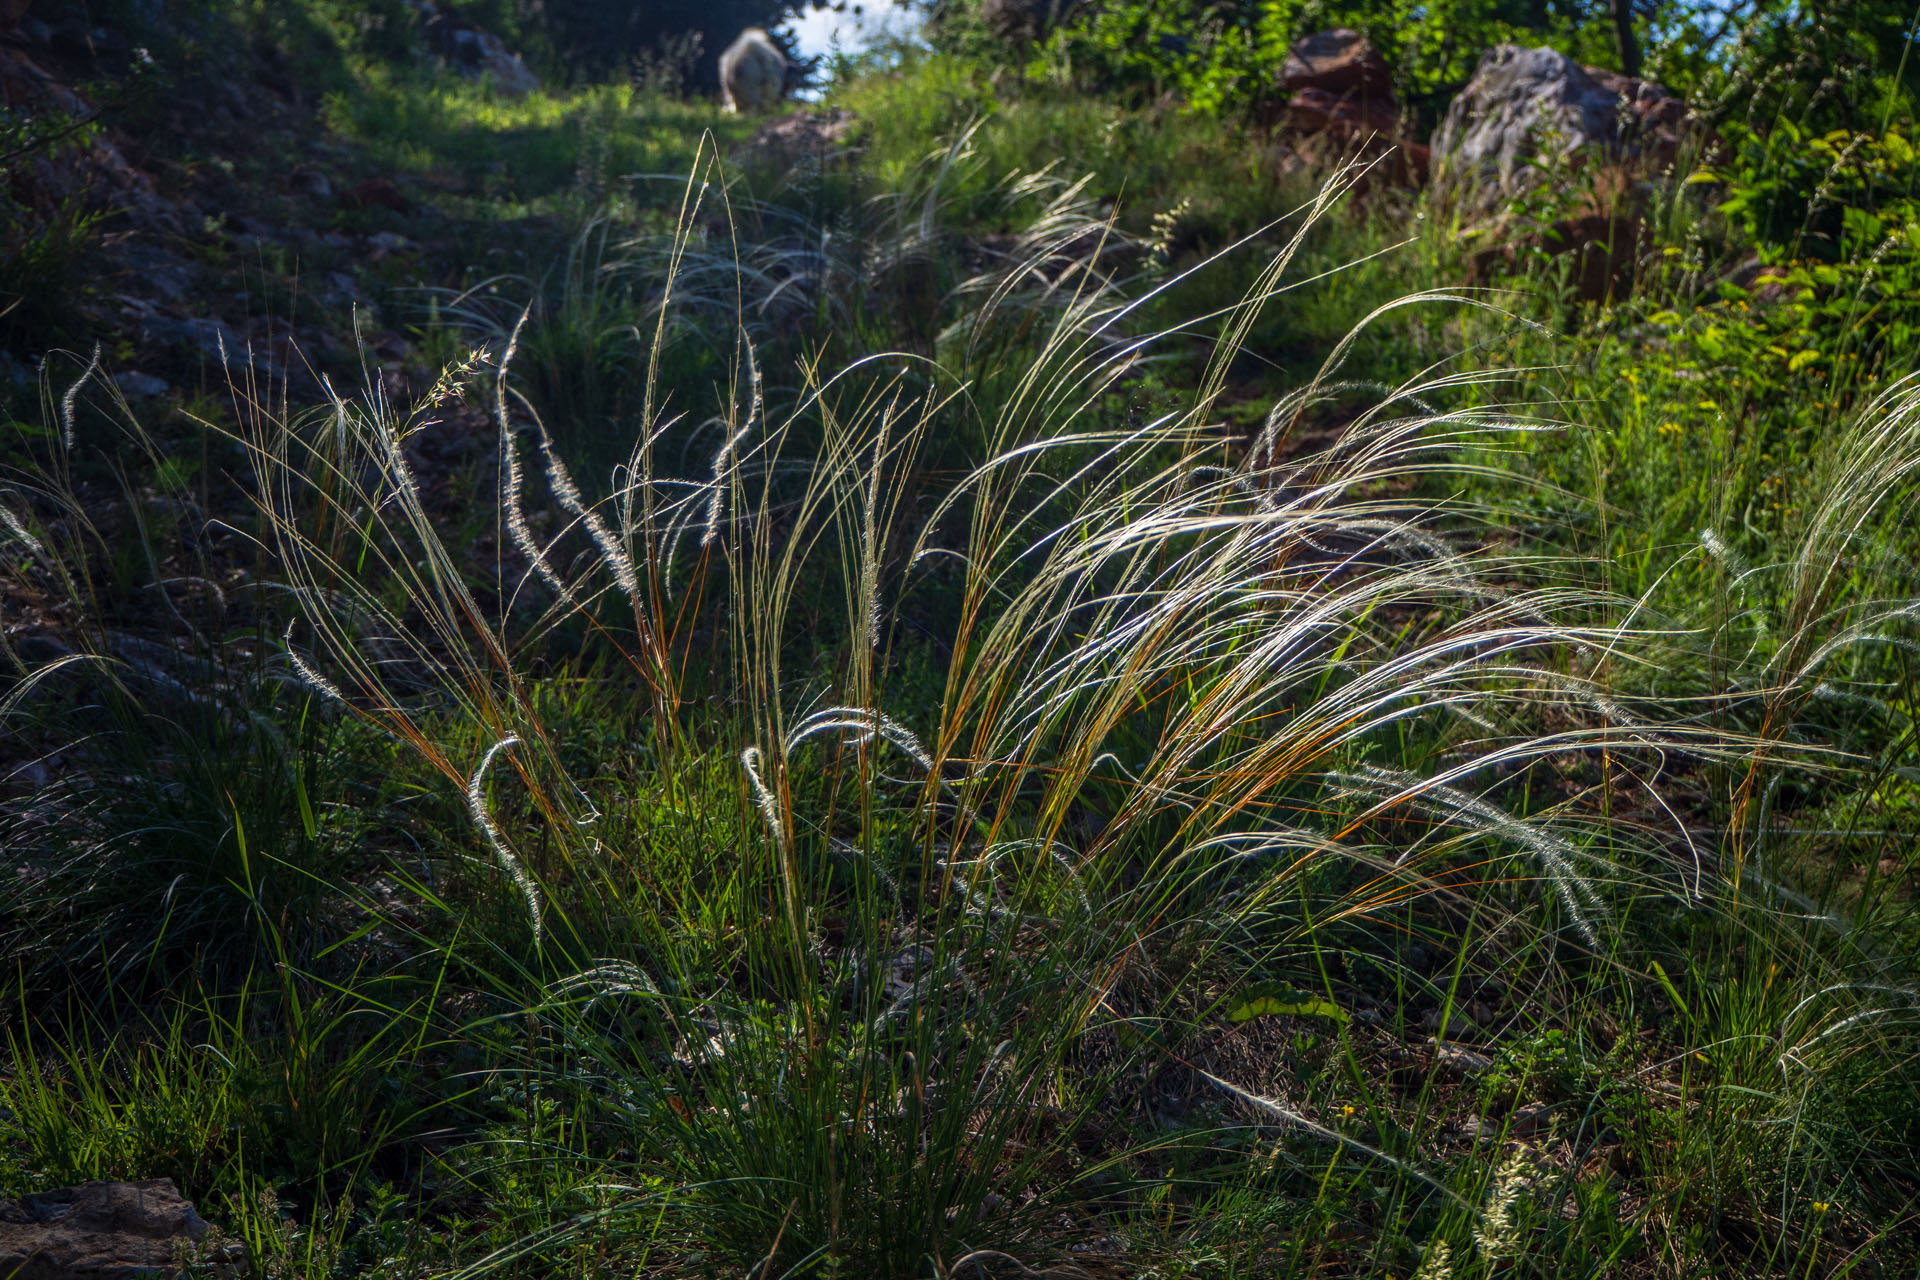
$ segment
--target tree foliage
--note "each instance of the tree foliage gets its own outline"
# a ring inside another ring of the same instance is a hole
[[[1394,72],[1396,92],[1428,123],[1471,75],[1483,51],[1499,43],[1554,47],[1586,64],[1647,75],[1705,104],[1748,113],[1809,115],[1805,123],[1818,129],[1872,127],[1906,112],[1920,77],[1920,58],[1911,55],[1917,15],[1899,0],[1842,0],[1818,7],[1773,0],[1723,6],[1684,5],[1676,0],[1086,0],[1071,20],[1026,52],[1047,64],[1114,89],[1155,97],[1171,92],[1194,110],[1220,115],[1258,110],[1278,93],[1277,76],[1289,43],[1310,32],[1345,26],[1365,32]],[[964,52],[985,38],[972,0],[942,0],[933,29],[935,42]]]
[[[1417,106],[1440,102],[1467,81],[1484,49],[1501,42],[1553,45],[1588,62],[1615,63],[1615,36],[1607,0],[1106,0],[1083,9],[1077,20],[1050,37],[1054,55],[1114,86],[1131,86],[1151,95],[1174,91],[1198,110],[1221,113],[1258,105],[1276,91],[1275,78],[1290,42],[1311,31],[1344,26],[1364,31],[1393,68],[1401,97]],[[947,22],[949,38],[958,36],[965,23]]]
[[[776,28],[795,9],[807,7],[806,0],[520,0],[521,24],[544,35],[561,65],[578,78],[599,78],[627,72],[636,62],[670,68],[688,87],[708,92],[717,86],[717,59],[720,51],[746,27]]]

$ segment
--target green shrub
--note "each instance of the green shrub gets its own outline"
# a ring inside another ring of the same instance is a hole
[[[1551,44],[1587,62],[1614,63],[1611,29],[1577,6],[1520,3],[1515,0],[1451,0],[1443,5],[1410,5],[1309,0],[1108,0],[1049,36],[1033,57],[1035,70],[1058,66],[1106,88],[1129,90],[1138,101],[1171,91],[1197,112],[1239,114],[1276,106],[1279,71],[1292,42],[1309,33],[1335,27],[1351,27],[1365,33],[1387,61],[1400,99],[1416,108],[1421,126],[1430,127],[1452,92],[1469,79],[1483,50],[1495,43]],[[948,47],[979,46],[964,23],[947,23]]]

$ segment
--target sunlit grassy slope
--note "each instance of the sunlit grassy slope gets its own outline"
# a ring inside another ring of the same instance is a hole
[[[779,166],[732,152],[752,122],[605,87],[502,104],[475,90],[373,78],[329,108],[335,130],[400,169],[463,172],[462,219],[551,227],[546,271],[421,294],[413,336],[442,362],[404,396],[374,386],[295,405],[247,383],[190,429],[142,422],[85,364],[49,362],[42,420],[8,428],[4,582],[59,638],[13,647],[7,784],[9,1014],[0,1181],[16,1191],[98,1177],[173,1176],[269,1275],[1811,1275],[1911,1270],[1915,1145],[1910,487],[1920,430],[1898,349],[1834,373],[1751,364],[1739,383],[1681,339],[1727,323],[1730,300],[1678,268],[1617,313],[1571,306],[1545,263],[1506,294],[1462,290],[1453,237],[1412,193],[1353,195],[1350,171],[1277,178],[1259,140],[1171,109],[1145,113],[935,58],[843,85],[854,147]]]

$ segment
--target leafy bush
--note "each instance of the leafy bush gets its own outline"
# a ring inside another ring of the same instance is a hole
[[[1528,3],[1523,0],[1451,0],[1437,5],[1335,0],[1107,0],[1051,36],[1036,57],[1043,63],[1064,65],[1104,85],[1150,96],[1173,91],[1197,111],[1239,113],[1268,104],[1277,91],[1277,76],[1291,42],[1311,32],[1343,25],[1365,32],[1394,72],[1396,92],[1431,122],[1452,92],[1468,80],[1483,50],[1500,41],[1557,46],[1589,62],[1613,62],[1610,30],[1578,3]],[[950,42],[967,29],[963,24],[948,24]]]

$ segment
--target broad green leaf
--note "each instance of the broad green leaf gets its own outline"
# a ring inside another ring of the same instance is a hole
[[[1337,1005],[1327,999],[1300,992],[1270,992],[1256,989],[1243,994],[1228,1005],[1229,1020],[1237,1023],[1263,1016],[1287,1015],[1330,1019],[1337,1022],[1346,1022],[1349,1015]]]

